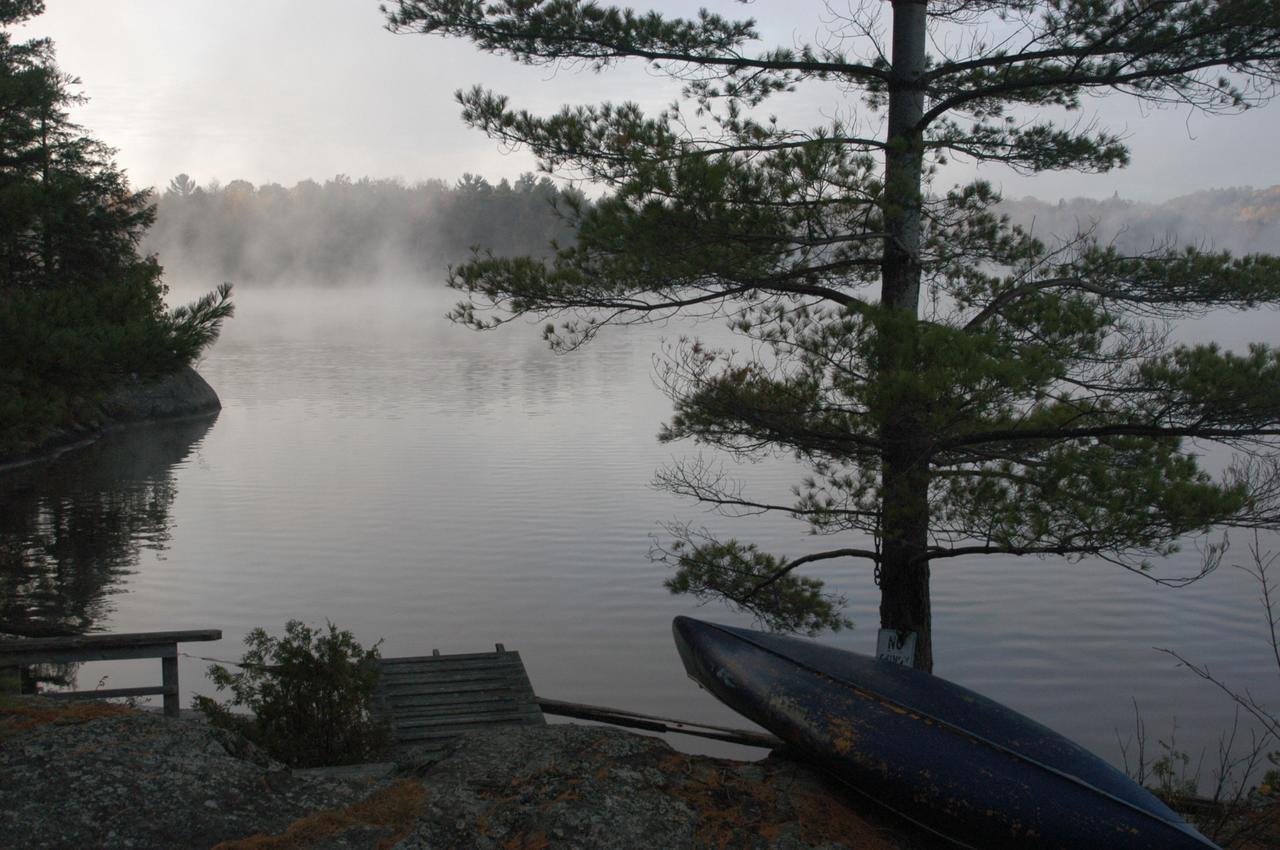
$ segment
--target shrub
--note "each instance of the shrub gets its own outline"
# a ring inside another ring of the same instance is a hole
[[[252,715],[239,714],[210,698],[197,695],[192,702],[214,725],[239,732],[279,761],[297,767],[359,763],[373,759],[386,745],[389,737],[386,725],[375,721],[370,710],[378,676],[379,643],[366,650],[350,634],[327,622],[327,631],[312,628],[299,621],[290,620],[282,638],[271,637],[261,628],[252,629],[244,639],[248,647],[235,674],[219,664],[210,665],[207,672],[219,692],[229,689],[233,695],[229,705],[247,708]]]

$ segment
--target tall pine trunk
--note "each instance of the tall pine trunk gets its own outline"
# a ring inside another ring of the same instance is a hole
[[[894,315],[883,325],[879,342],[881,386],[889,388],[888,402],[880,428],[883,443],[880,590],[881,628],[917,633],[914,667],[931,672],[933,663],[927,550],[929,510],[928,436],[923,421],[925,400],[910,389],[918,365],[917,325],[921,279],[920,252],[921,239],[923,139],[919,124],[925,108],[921,78],[925,70],[926,6],[925,0],[894,0],[891,79],[889,87],[888,134],[885,161],[885,222],[887,235],[883,251],[881,303]]]

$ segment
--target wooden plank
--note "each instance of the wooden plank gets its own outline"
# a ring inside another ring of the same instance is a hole
[[[0,666],[30,666],[35,664],[70,663],[94,661],[156,658],[175,657],[177,653],[176,644],[171,643],[161,646],[137,646],[114,648],[52,650],[25,650],[16,652],[7,647],[0,647]]]
[[[391,665],[404,663],[437,662],[449,660],[458,661],[481,659],[498,659],[518,657],[519,653],[515,651],[505,651],[501,653],[496,652],[468,653],[444,655],[412,656],[405,656],[380,659],[383,665]]]
[[[389,695],[385,697],[385,703],[392,711],[415,706],[419,708],[434,707],[442,710],[453,705],[484,705],[512,701],[527,705],[535,705],[526,693],[512,690],[490,690],[479,692],[468,692],[456,694],[413,694]]]
[[[176,656],[162,658],[162,685],[164,690],[163,709],[165,715],[171,717],[179,717],[180,713],[178,673],[178,661]]]
[[[443,727],[427,726],[412,726],[397,730],[397,743],[408,744],[421,741],[446,741],[468,732],[489,731],[512,725],[541,725],[527,717],[501,724],[481,723]]]
[[[129,647],[188,642],[222,640],[222,631],[215,629],[178,631],[110,634],[93,634],[58,637],[22,639],[0,643],[0,653],[6,654],[31,651]]]
[[[417,682],[436,684],[476,682],[519,682],[523,680],[516,671],[465,671],[456,673],[443,673],[428,675],[385,677],[384,681],[388,687],[393,688],[398,686],[411,685]]]
[[[493,667],[502,664],[511,664],[521,668],[520,653],[504,653],[485,655],[429,655],[423,658],[384,658],[381,664],[384,670],[397,670],[404,667],[420,668],[425,671],[435,667]]]
[[[445,704],[456,702],[483,701],[495,699],[518,699],[533,704],[532,696],[526,690],[513,687],[489,687],[460,690],[423,687],[417,687],[394,691],[379,691],[379,696],[390,705],[398,705],[410,703],[428,704],[434,702]]]
[[[136,687],[135,688],[103,689],[88,691],[58,692],[42,692],[39,696],[53,699],[70,700],[121,698],[167,694],[164,687]]]
[[[428,727],[449,728],[468,726],[484,727],[526,720],[535,715],[530,710],[516,710],[518,711],[472,713],[443,715],[433,714],[410,717],[396,716],[397,730]]]
[[[417,695],[398,697],[389,700],[398,712],[413,710],[439,710],[458,705],[467,705],[484,706],[496,704],[528,704],[528,700],[521,694],[513,692],[476,692],[463,694],[443,694]]]
[[[395,685],[412,684],[418,682],[460,682],[482,680],[509,681],[526,681],[519,668],[501,669],[488,668],[488,669],[426,671],[400,674],[392,673],[383,673],[380,678],[383,682]]]
[[[395,709],[396,722],[412,720],[438,718],[444,720],[454,717],[494,718],[498,720],[510,714],[532,714],[533,710],[528,706],[513,701],[505,703],[492,703],[480,705],[459,705],[444,707],[435,706],[425,707],[400,706]]]
[[[430,699],[423,701],[413,698],[391,699],[386,701],[391,713],[398,714],[405,712],[434,712],[443,714],[456,713],[457,707],[461,706],[480,711],[489,711],[491,707],[511,704],[536,709],[536,704],[520,694],[490,694],[481,699],[467,699],[465,695],[460,695],[464,698],[455,698],[446,700]]]
[[[528,690],[525,686],[511,681],[497,682],[486,680],[477,680],[464,682],[407,682],[407,684],[379,687],[379,693],[390,699],[405,696],[443,694],[466,694],[503,693],[521,694]]]
[[[382,676],[388,679],[411,677],[422,677],[433,678],[441,676],[476,675],[494,674],[499,675],[518,675],[523,669],[521,664],[504,662],[487,664],[437,665],[409,665],[383,666],[380,671]]]
[[[466,694],[439,694],[403,696],[395,696],[387,699],[387,705],[394,713],[409,712],[439,712],[445,714],[454,712],[460,704],[466,707],[474,707],[478,710],[487,710],[492,705],[514,704],[532,708],[539,708],[536,704],[519,691],[478,691]]]
[[[476,671],[469,671],[442,673],[425,673],[413,675],[383,675],[379,680],[385,685],[395,688],[407,687],[419,684],[441,684],[478,682],[482,681],[522,683],[527,681],[518,670],[508,671]]]

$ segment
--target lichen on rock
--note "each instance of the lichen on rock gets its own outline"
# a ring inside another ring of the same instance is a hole
[[[727,848],[793,850],[919,850],[933,846],[855,800],[802,763],[774,755],[760,762],[740,762],[679,753],[660,740],[609,728],[571,725],[504,727],[455,739],[443,759],[379,771],[289,771],[232,733],[192,721],[95,703],[81,704],[22,698],[0,701],[0,850],[87,848],[262,850],[473,850],[599,850]]]

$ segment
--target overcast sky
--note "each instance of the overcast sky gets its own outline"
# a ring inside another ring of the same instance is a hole
[[[544,113],[565,104],[630,99],[656,110],[675,96],[675,87],[639,67],[615,68],[603,74],[520,66],[508,59],[480,54],[466,41],[387,33],[375,0],[48,0],[49,11],[26,29],[55,39],[62,69],[81,78],[90,102],[73,113],[98,138],[119,149],[118,159],[136,185],[162,186],[183,171],[202,184],[212,179],[291,184],[303,178],[325,179],[336,175],[453,180],[469,171],[497,180],[534,168],[527,153],[506,151],[460,121],[452,93],[478,83],[511,96],[514,104]],[[1128,133],[1135,164],[1108,175],[1049,174],[1027,179],[1001,169],[983,173],[1012,197],[1120,196],[1156,201],[1210,187],[1279,185],[1280,103],[1239,116],[1214,117],[1173,110],[1151,112],[1122,96],[1091,102],[1109,128]],[[732,15],[757,17],[766,36],[782,44],[813,39],[822,3],[760,1],[753,4],[712,3]],[[856,102],[828,88],[771,105],[785,119],[856,108]],[[943,175],[947,183],[968,178],[971,170],[959,165]],[[690,11],[694,6],[667,1],[657,7]]]

